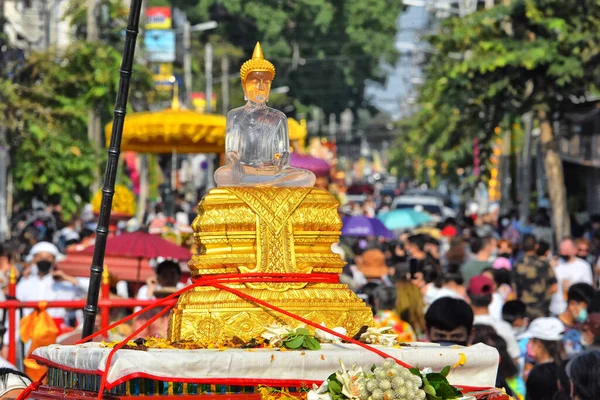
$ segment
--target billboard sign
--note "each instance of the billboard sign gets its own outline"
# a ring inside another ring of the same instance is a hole
[[[170,63],[175,61],[175,45],[176,41],[175,32],[171,30],[149,30],[145,32],[144,42],[148,61],[160,63]]]
[[[146,11],[146,21],[145,30],[166,30],[171,29],[172,25],[172,16],[170,7],[149,7]]]
[[[192,103],[196,111],[202,113],[206,112],[206,107],[207,103],[206,100],[206,96],[204,92],[192,92],[191,95]],[[216,94],[214,93],[212,94],[211,109],[214,111],[217,105],[217,101]]]

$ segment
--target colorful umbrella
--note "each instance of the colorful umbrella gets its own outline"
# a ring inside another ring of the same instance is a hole
[[[344,217],[343,219],[342,236],[365,236],[363,237],[371,236],[384,237],[392,239],[396,236],[382,224],[382,222],[375,218],[371,218],[363,216]]]
[[[328,162],[324,160],[310,155],[300,154],[296,152],[292,152],[290,156],[290,165],[293,167],[305,169],[312,171],[317,177],[328,177],[330,172],[330,166]]]
[[[149,259],[155,259],[159,257],[181,261],[185,261],[191,259],[191,254],[189,250],[172,242],[155,235],[141,231],[131,233],[127,233],[117,236],[110,237],[107,241],[105,254],[108,256],[118,256],[136,258],[138,259],[138,275],[137,280],[139,283],[142,265],[142,260]],[[94,246],[90,246],[83,250],[82,253],[94,253]]]
[[[156,235],[152,235],[141,231],[131,233],[127,233],[109,238],[106,245],[105,255],[152,259],[159,257],[181,261],[189,260],[192,257],[190,251],[185,248],[171,242]],[[93,253],[93,245],[83,250],[85,252]]]
[[[387,228],[391,230],[411,229],[432,221],[432,217],[425,213],[411,209],[398,209],[379,215],[378,218],[385,226]]]

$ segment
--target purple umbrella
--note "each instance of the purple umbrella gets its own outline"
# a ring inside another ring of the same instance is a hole
[[[371,218],[363,216],[352,216],[343,218],[342,236],[369,236],[384,237],[392,239],[396,236],[384,226],[382,222],[375,218]]]
[[[290,166],[298,168],[306,169],[312,171],[316,176],[321,177],[328,177],[330,172],[330,166],[328,162],[322,159],[307,155],[300,154],[296,152],[292,152],[290,156]]]

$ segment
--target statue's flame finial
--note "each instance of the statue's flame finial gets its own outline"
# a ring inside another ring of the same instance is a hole
[[[264,60],[264,56],[260,42],[257,42],[254,49],[252,57],[252,59],[260,59]]]
[[[253,52],[252,58],[243,64],[240,70],[240,76],[243,85],[249,73],[254,72],[268,72],[271,76],[271,81],[275,75],[275,68],[273,64],[264,58],[262,47],[258,41]]]

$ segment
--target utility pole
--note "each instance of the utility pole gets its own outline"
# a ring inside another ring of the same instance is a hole
[[[520,191],[521,195],[519,204],[520,208],[519,213],[521,223],[527,223],[529,216],[529,207],[531,196],[531,175],[533,140],[532,136],[533,128],[533,115],[531,111],[523,115],[523,119],[525,132],[524,143],[521,158],[521,168],[522,172],[521,187]]]
[[[188,20],[186,19],[183,29],[183,42],[184,50],[183,59],[184,77],[185,95],[185,99],[184,104],[189,107],[191,106],[192,80],[191,52],[191,26]]]
[[[229,58],[225,55],[221,60],[221,65],[222,79],[221,83],[222,95],[222,114],[225,115],[228,113],[229,109]]]
[[[92,107],[88,112],[88,137],[95,151],[99,151],[102,146],[100,142],[100,133],[101,125],[100,116],[97,110]],[[99,35],[96,16],[97,16],[97,0],[87,0],[87,34],[86,38],[88,42],[94,42],[99,40]],[[92,189],[95,193],[100,187],[100,173],[99,169],[95,169],[94,178]]]
[[[50,43],[51,21],[52,11],[49,4],[49,0],[45,0],[43,4],[43,11],[44,33],[44,43],[45,49],[47,52],[50,48]]]
[[[9,152],[7,128],[4,122],[0,122],[0,127],[0,243],[9,238],[8,215],[7,199],[8,195],[7,187],[9,158]],[[4,27],[5,23],[4,12],[4,6],[5,0],[0,0],[0,70],[3,76],[2,68],[5,64],[4,59],[4,50],[6,47],[6,43],[4,43]]]
[[[205,64],[206,86],[205,92],[206,102],[206,106],[205,113],[212,113],[212,100],[213,78],[213,48],[211,42],[205,44]]]
[[[93,41],[97,41],[99,38],[97,23],[96,15],[97,5],[97,0],[87,0],[87,24],[86,28],[87,30],[87,34],[86,38],[89,42]]]

